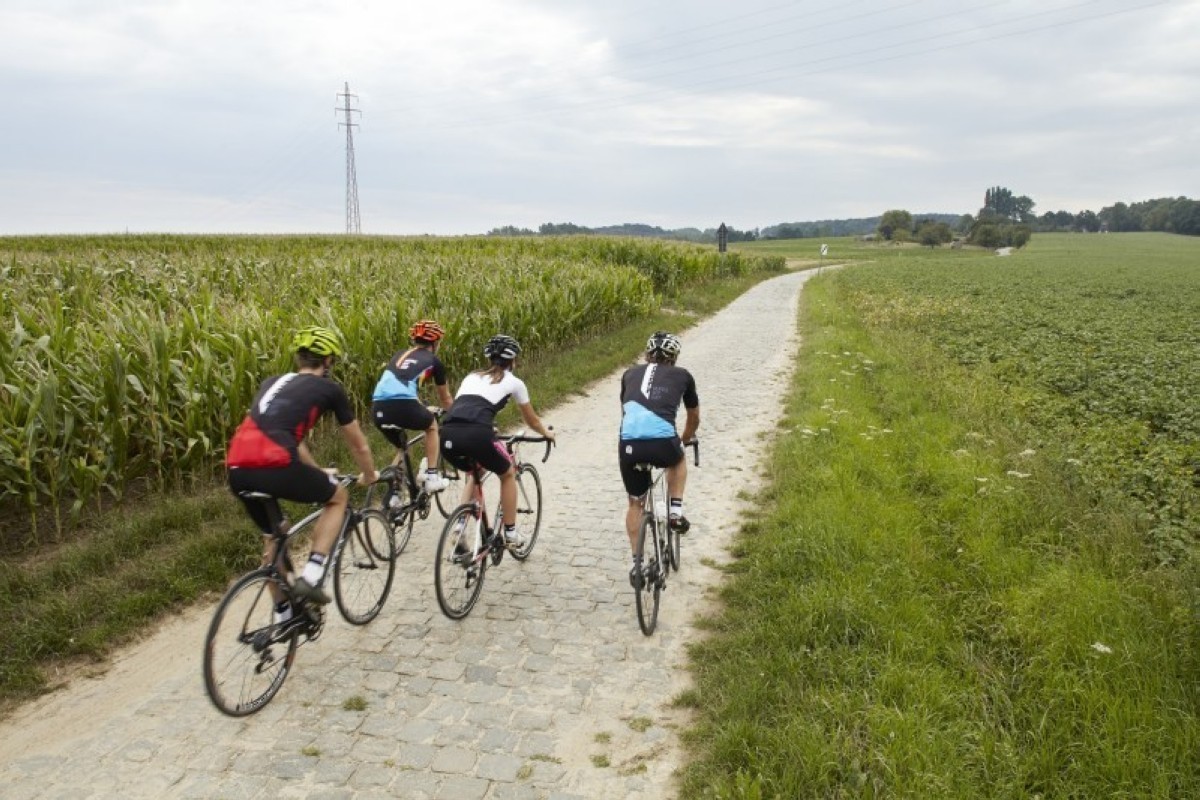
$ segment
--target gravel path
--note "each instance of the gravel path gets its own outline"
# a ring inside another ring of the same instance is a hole
[[[222,716],[207,701],[199,671],[202,642],[214,604],[191,609],[147,640],[120,653],[103,677],[83,680],[26,706],[0,724],[0,794],[7,800],[38,797],[320,798],[379,797],[478,799],[663,798],[677,793],[673,773],[683,761],[677,735],[688,717],[669,706],[670,697],[688,685],[685,644],[699,635],[690,623],[720,575],[700,560],[724,561],[738,522],[739,490],[758,488],[761,441],[775,430],[796,347],[796,302],[808,273],[791,273],[760,284],[711,319],[683,334],[681,364],[695,373],[701,398],[701,467],[690,472],[686,503],[694,527],[684,541],[682,573],[672,576],[653,638],[641,635],[627,578],[628,549],[623,529],[624,495],[616,465],[615,438],[620,418],[617,373],[588,388],[587,394],[544,414],[561,444],[541,470],[547,507],[537,548],[524,565],[508,558],[488,574],[480,604],[464,622],[449,621],[439,612],[432,588],[432,557],[441,518],[420,521],[398,567],[396,583],[381,616],[365,628],[351,628],[333,611],[321,640],[300,648],[292,675],[268,708],[242,721]],[[366,710],[343,710],[346,698],[365,697]]]

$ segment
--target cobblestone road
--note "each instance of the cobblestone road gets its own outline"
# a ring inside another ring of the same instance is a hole
[[[322,639],[299,650],[293,673],[272,704],[243,721],[225,717],[210,707],[200,677],[200,652],[212,605],[191,609],[156,635],[120,654],[103,678],[84,680],[27,706],[0,725],[0,794],[7,800],[38,797],[319,798],[374,797],[478,799],[661,798],[675,795],[674,772],[682,760],[676,736],[688,719],[668,702],[687,682],[685,643],[697,635],[690,624],[719,575],[700,560],[723,561],[738,520],[738,490],[757,488],[760,441],[774,431],[796,344],[795,303],[807,273],[792,273],[762,283],[714,317],[684,334],[681,363],[695,374],[702,400],[701,468],[691,470],[686,501],[693,529],[684,542],[682,572],[672,577],[654,637],[644,637],[637,627],[623,524],[624,496],[616,466],[615,437],[619,420],[616,374],[588,388],[587,395],[543,414],[559,435],[560,445],[542,470],[546,511],[538,547],[524,565],[508,558],[488,574],[480,604],[464,622],[449,621],[439,612],[432,586],[432,558],[440,517],[420,522],[398,566],[396,585],[380,617],[365,628],[349,627],[333,612]],[[364,697],[366,710],[344,710],[347,697]]]

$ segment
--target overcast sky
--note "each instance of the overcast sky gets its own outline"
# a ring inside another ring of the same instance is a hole
[[[915,212],[975,213],[988,186],[1000,185],[1036,200],[1035,212],[1084,210],[1166,196],[1200,197],[1200,0],[897,0],[743,0],[439,0],[0,0],[0,82],[4,98],[0,136],[0,234],[103,232],[343,232],[346,227],[346,138],[340,93],[350,86],[360,214],[363,234],[465,234],[562,221],[593,227],[634,221],[668,228],[728,225],[745,230],[786,222],[873,216],[895,207]]]

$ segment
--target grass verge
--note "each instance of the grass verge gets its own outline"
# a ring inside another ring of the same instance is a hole
[[[252,525],[221,483],[200,483],[190,491],[149,497],[107,511],[70,543],[14,560],[0,561],[0,614],[5,621],[0,633],[0,712],[58,685],[53,677],[60,669],[102,661],[114,648],[135,638],[156,620],[202,598],[214,598],[231,578],[255,565],[260,547]],[[518,368],[529,385],[535,407],[544,413],[637,356],[650,332],[659,328],[680,331],[720,309],[753,285],[778,273],[764,272],[688,287],[669,300],[665,309],[612,330],[601,331],[559,352],[536,354]],[[322,462],[346,464],[348,460],[338,437],[326,437],[314,446]],[[372,447],[379,464],[390,458],[390,445],[372,428]],[[510,423],[517,418],[510,408],[500,421]]]
[[[1189,605],[1189,585],[1175,571],[1147,569],[1138,521],[1119,506],[1105,506],[1080,491],[1063,467],[1032,451],[1002,386],[950,363],[916,333],[866,331],[838,295],[835,280],[809,282],[802,299],[804,343],[780,437],[769,459],[774,479],[738,539],[731,575],[721,590],[724,612],[708,623],[712,634],[690,652],[696,686],[678,699],[699,712],[699,723],[686,735],[695,752],[682,783],[684,797],[1200,797],[1199,628]]]

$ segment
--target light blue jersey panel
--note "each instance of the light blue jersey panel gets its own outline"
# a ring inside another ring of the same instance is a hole
[[[625,403],[623,407],[624,412],[621,429],[621,439],[628,439],[632,440],[670,438],[676,435],[674,426],[638,403],[631,401]]]
[[[417,399],[418,380],[407,383],[398,379],[391,371],[385,371],[375,388],[372,397],[372,401],[407,399]]]

